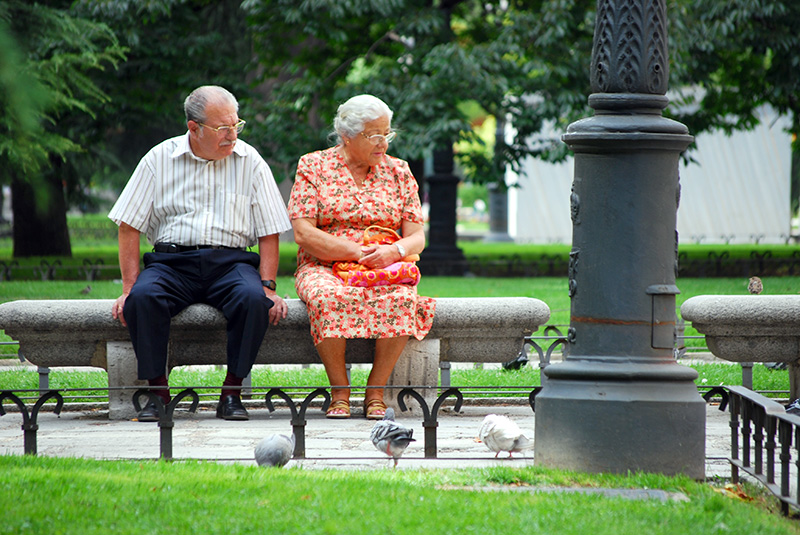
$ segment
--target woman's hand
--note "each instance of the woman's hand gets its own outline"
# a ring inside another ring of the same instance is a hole
[[[397,247],[393,245],[371,245],[361,247],[362,257],[358,260],[359,264],[363,265],[369,269],[384,268],[392,264],[401,260],[400,254]]]

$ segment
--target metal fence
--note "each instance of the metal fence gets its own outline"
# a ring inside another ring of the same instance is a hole
[[[754,251],[744,258],[732,258],[727,251],[709,252],[703,257],[690,257],[684,253],[679,254],[678,277],[748,277],[752,275],[767,276],[800,276],[800,251],[795,251],[789,256],[778,256],[768,250],[762,252]],[[63,260],[42,258],[32,262],[28,259],[22,264],[17,260],[10,259],[0,260],[0,281],[19,280],[93,280],[119,278],[119,265],[106,265],[102,259]],[[470,256],[459,262],[458,269],[479,277],[567,277],[569,258],[564,255],[541,255],[534,258],[513,254],[494,258],[479,256]],[[433,276],[452,273],[454,268],[443,261],[433,265],[427,263],[422,274]],[[292,276],[295,265],[281,266],[280,276]]]
[[[738,483],[742,471],[759,482],[781,501],[782,512],[787,515],[790,507],[800,511],[798,496],[800,486],[800,416],[786,413],[784,406],[749,389],[737,386],[726,387],[729,398],[729,403],[731,434],[731,449],[730,458],[732,483]]]

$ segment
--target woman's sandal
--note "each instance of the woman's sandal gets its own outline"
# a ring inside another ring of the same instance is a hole
[[[383,400],[377,399],[373,399],[365,403],[365,415],[367,419],[374,420],[381,420],[384,418],[387,407]]]
[[[337,400],[332,402],[331,403],[326,412],[326,417],[333,419],[345,419],[350,418],[351,414],[350,409],[350,404],[348,400]]]

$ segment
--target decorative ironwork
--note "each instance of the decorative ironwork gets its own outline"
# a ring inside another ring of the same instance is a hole
[[[791,276],[800,275],[800,251],[794,251],[788,256],[777,256],[775,252],[768,250],[760,252],[754,250],[749,257],[732,258],[727,251],[711,251],[704,257],[690,259],[686,253],[680,253],[676,252],[676,277],[748,277],[754,274],[761,276]],[[569,277],[570,257],[566,254],[543,254],[528,258],[516,253],[489,259],[474,255],[466,257],[466,269],[470,274],[481,277]],[[94,280],[119,276],[119,267],[115,265],[102,265],[102,261],[83,259],[83,265],[48,265],[38,268],[24,265],[20,266],[17,261],[5,262],[0,259],[0,280],[28,280],[32,278],[43,280]],[[422,274],[444,274],[452,268],[446,266],[439,272],[433,266]],[[280,275],[291,275],[291,271],[283,273]],[[733,237],[723,237],[729,242]]]
[[[23,421],[22,427],[24,438],[24,454],[37,455],[37,448],[38,414],[43,405],[50,399],[56,399],[56,405],[54,409],[54,414],[59,415],[63,406],[63,398],[58,391],[52,390],[46,393],[39,398],[29,413],[27,408],[20,398],[10,391],[4,391],[0,392],[0,416],[6,415],[3,406],[3,400],[8,399],[18,406],[22,415]]]
[[[137,413],[143,409],[140,403],[140,397],[145,396],[156,405],[159,417],[158,426],[160,430],[160,458],[170,460],[173,458],[173,451],[172,430],[174,426],[173,413],[179,402],[188,396],[192,396],[192,403],[188,412],[195,412],[199,403],[199,397],[194,389],[189,388],[180,392],[165,406],[161,398],[149,389],[140,389],[135,392],[133,396],[133,404]]]
[[[796,463],[800,468],[800,417],[786,413],[784,407],[772,400],[743,387],[731,385],[728,389],[730,400],[731,455],[730,459],[732,482],[738,485],[741,470],[757,480],[781,501],[781,508],[784,515],[788,514],[789,507],[800,510],[797,492],[793,494],[790,487],[790,476],[792,452],[794,452]],[[780,483],[775,483],[779,469]],[[795,489],[800,488],[800,474]],[[775,451],[779,451],[777,464],[775,457]]]
[[[550,325],[545,328],[542,339],[555,341],[548,346],[546,352],[539,344],[535,342],[533,337],[526,339],[525,345],[532,347],[538,355],[539,359],[539,369],[543,369],[550,365],[551,361],[552,355],[556,348],[561,347],[563,359],[567,357],[569,349],[568,341],[557,327],[553,325]],[[556,336],[552,336],[551,333],[556,333]]]
[[[729,402],[729,398],[728,391],[722,387],[718,386],[716,387],[711,387],[702,397],[706,402],[710,402],[714,397],[718,395],[721,399],[719,407],[719,411],[725,411]]]
[[[597,15],[591,67],[591,83],[592,93],[642,93],[664,95],[668,86],[667,34],[663,29],[666,25],[666,4],[660,0],[628,0],[613,2],[599,2]]]
[[[42,281],[51,281],[55,279],[56,268],[62,265],[61,261],[56,258],[51,265],[46,259],[42,259],[40,263],[40,267],[34,269],[34,274],[39,275]]]
[[[19,267],[18,261],[14,260],[10,261],[7,265],[4,261],[0,260],[0,280],[11,281],[12,277],[11,273],[13,267]]]
[[[567,335],[567,339],[568,343],[572,343],[573,344],[576,342],[577,338],[577,330],[573,327],[569,327],[568,330]]]
[[[407,396],[413,397],[420,405],[422,409],[424,417],[423,422],[425,441],[424,449],[425,451],[425,458],[437,458],[437,437],[436,433],[438,412],[446,398],[452,395],[456,397],[456,402],[454,408],[456,412],[460,411],[463,400],[463,396],[457,388],[450,388],[446,390],[439,395],[434,403],[433,408],[429,409],[424,397],[415,390],[411,388],[403,388],[398,394],[397,398],[399,407],[403,412],[408,410],[405,400]]]
[[[534,413],[535,411],[535,397],[541,392],[542,388],[540,387],[534,387],[534,388],[531,392],[528,397],[528,401],[531,408]]]
[[[580,199],[579,195],[575,191],[575,187],[574,182],[571,187],[570,202],[570,214],[573,225],[580,225],[581,222],[580,217]]]
[[[790,467],[794,453],[796,464],[800,465],[800,417],[785,413],[783,406],[746,388],[737,386],[715,386],[708,388],[702,397],[707,403],[717,396],[721,398],[719,411],[730,408],[731,448],[730,461],[733,481],[738,483],[740,471],[744,471],[756,478],[781,500],[784,513],[791,507],[800,510],[800,505],[790,489]],[[402,411],[408,411],[406,400],[409,395],[418,402],[423,412],[423,425],[425,433],[425,458],[438,458],[437,433],[439,411],[448,397],[456,397],[454,411],[461,411],[464,396],[459,388],[449,388],[440,394],[430,409],[424,397],[414,388],[405,387],[398,393],[398,403]],[[54,413],[60,416],[65,399],[59,390],[51,390],[41,395],[30,409],[12,390],[2,390],[0,394],[0,416],[7,414],[2,402],[9,400],[17,406],[23,418],[24,454],[37,455],[38,416],[45,403],[55,399]],[[159,397],[147,389],[140,389],[134,394],[133,403],[138,412],[141,408],[141,395],[157,404],[161,440],[160,459],[172,460],[172,429],[174,425],[173,411],[183,399],[190,396],[193,400],[188,412],[195,412],[200,399],[194,388],[187,388],[179,393],[165,406]],[[291,420],[296,441],[294,458],[305,458],[305,414],[314,399],[323,396],[322,412],[330,405],[330,396],[326,388],[317,388],[307,395],[302,402],[296,403],[283,389],[273,388],[266,393],[265,402],[270,412],[274,412],[273,397],[278,396],[286,401],[292,416]],[[534,387],[526,397],[531,408],[535,413],[535,399],[543,387]],[[565,343],[562,337],[548,348],[548,354]],[[561,333],[555,327],[551,326],[553,332]]]
[[[300,404],[299,410],[289,395],[281,389],[277,388],[272,388],[266,393],[265,400],[266,405],[270,412],[274,412],[275,408],[272,402],[272,397],[276,396],[280,397],[286,401],[292,416],[291,421],[293,428],[293,432],[295,439],[295,446],[293,454],[293,458],[305,458],[305,427],[306,425],[305,414],[312,400],[318,396],[322,396],[324,400],[321,411],[326,413],[331,401],[331,397],[326,388],[318,388],[311,392]]]
[[[79,268],[79,273],[81,273],[85,276],[87,281],[94,281],[97,279],[100,272],[100,268],[104,263],[103,259],[98,258],[94,262],[89,259],[83,259],[83,267]]]
[[[576,293],[577,289],[576,274],[577,274],[580,250],[574,247],[569,254],[568,277],[568,294],[571,299]]]

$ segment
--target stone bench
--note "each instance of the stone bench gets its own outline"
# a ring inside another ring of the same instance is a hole
[[[19,343],[20,354],[31,363],[46,368],[81,366],[97,367],[107,371],[109,387],[109,417],[114,420],[134,417],[131,394],[146,383],[137,380],[135,358],[127,329],[111,317],[112,300],[21,300],[0,304],[0,329]],[[432,330],[423,341],[410,340],[390,380],[389,385],[437,386],[440,362],[504,362],[516,357],[522,348],[526,337],[548,321],[550,312],[546,304],[535,298],[438,298]],[[189,307],[172,319],[169,353],[169,367],[188,365],[224,365],[226,361],[226,321],[220,312],[207,305],[197,304]],[[288,316],[276,326],[270,325],[255,364],[308,364],[321,362],[311,339],[306,306],[298,299],[288,299]],[[372,340],[353,340],[347,344],[347,363],[372,363],[374,344]],[[387,404],[396,405],[396,389],[386,389]],[[435,397],[432,389],[425,398]]]
[[[788,364],[790,383],[790,396],[792,400],[800,398],[800,295],[704,295],[693,297],[685,301],[681,307],[681,316],[686,321],[690,321],[697,331],[704,334],[708,348],[718,358],[738,363],[759,362],[784,362]]]

